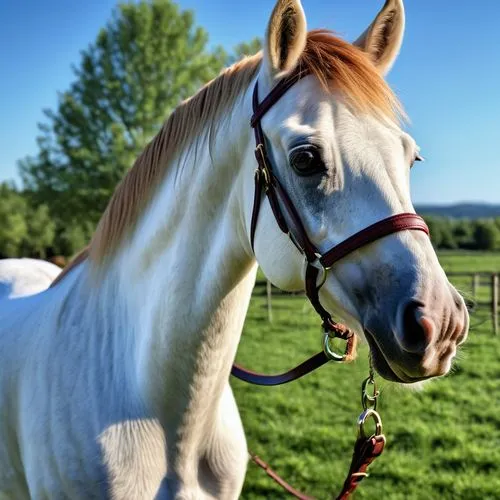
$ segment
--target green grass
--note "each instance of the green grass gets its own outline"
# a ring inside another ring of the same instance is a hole
[[[438,254],[441,263],[446,272],[500,272],[500,252],[482,252],[446,251],[440,251]]]
[[[382,416],[388,443],[385,454],[372,465],[370,478],[362,483],[354,497],[384,499],[456,499],[479,500],[500,498],[500,412],[497,407],[500,395],[500,337],[493,337],[488,310],[479,310],[472,318],[472,327],[469,338],[452,373],[444,378],[428,383],[422,391],[405,389],[379,379],[382,391],[379,409]],[[330,364],[301,380],[283,387],[259,388],[233,380],[232,384],[245,427],[249,448],[260,456],[296,487],[320,499],[326,499],[339,491],[350,461],[356,430],[355,421],[360,412],[359,387],[367,372],[367,348],[361,345],[357,361],[349,365]],[[255,297],[252,301],[238,355],[238,361],[253,369],[271,372],[287,369],[319,350],[321,340],[317,318],[304,298],[276,296],[273,300],[274,323],[268,324],[264,298]],[[288,498],[262,470],[250,463],[242,499]],[[445,268],[455,267],[465,271],[500,270],[500,256],[483,255],[484,261],[475,256],[441,255]]]
[[[439,254],[439,259],[444,269],[447,273],[500,273],[500,252],[480,252],[448,251],[441,251]],[[477,293],[476,300],[482,303],[491,302],[491,278],[487,276],[480,276],[479,279],[480,286]],[[473,299],[472,294],[472,277],[460,276],[452,276],[451,279],[455,285],[462,293],[465,297]]]

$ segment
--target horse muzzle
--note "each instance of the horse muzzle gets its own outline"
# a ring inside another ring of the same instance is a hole
[[[375,319],[368,320],[365,326],[365,335],[369,345],[374,366],[381,376],[389,380],[404,383],[412,383],[435,377],[446,375],[449,371],[458,348],[466,340],[469,324],[469,317],[464,301],[455,291],[458,297],[453,297],[451,304],[438,308],[427,305],[420,301],[412,300],[400,304],[397,313],[396,327],[389,332],[384,327],[387,323],[380,323]]]

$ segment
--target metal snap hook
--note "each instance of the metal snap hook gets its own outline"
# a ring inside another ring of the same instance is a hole
[[[368,410],[370,408],[376,410],[377,406],[377,402],[380,392],[377,388],[376,382],[372,376],[370,376],[363,381],[361,391],[362,396],[361,399],[362,405],[364,410]],[[371,394],[369,391],[369,386],[372,386]]]
[[[375,433],[369,436],[378,436],[382,435],[382,421],[380,415],[373,408],[369,408],[360,415],[358,419],[358,432],[360,437],[366,439],[368,436],[365,429],[365,424],[370,418],[374,420],[375,426]]]

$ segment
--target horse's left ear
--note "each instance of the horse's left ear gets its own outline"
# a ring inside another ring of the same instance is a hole
[[[385,4],[373,22],[361,36],[353,44],[367,52],[380,72],[385,75],[391,68],[399,53],[402,43],[405,25],[405,14],[402,0],[386,0]]]
[[[284,76],[295,68],[304,49],[306,44],[307,33],[306,20],[302,6],[299,0],[278,0],[273,11],[267,27],[263,60],[264,65],[263,67],[271,81]]]

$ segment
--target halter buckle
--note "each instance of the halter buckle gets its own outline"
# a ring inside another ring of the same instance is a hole
[[[255,154],[259,167],[256,171],[256,176],[262,176],[264,182],[264,186],[266,190],[267,190],[271,183],[271,177],[268,166],[266,160],[264,147],[262,143],[259,143],[255,149]]]

